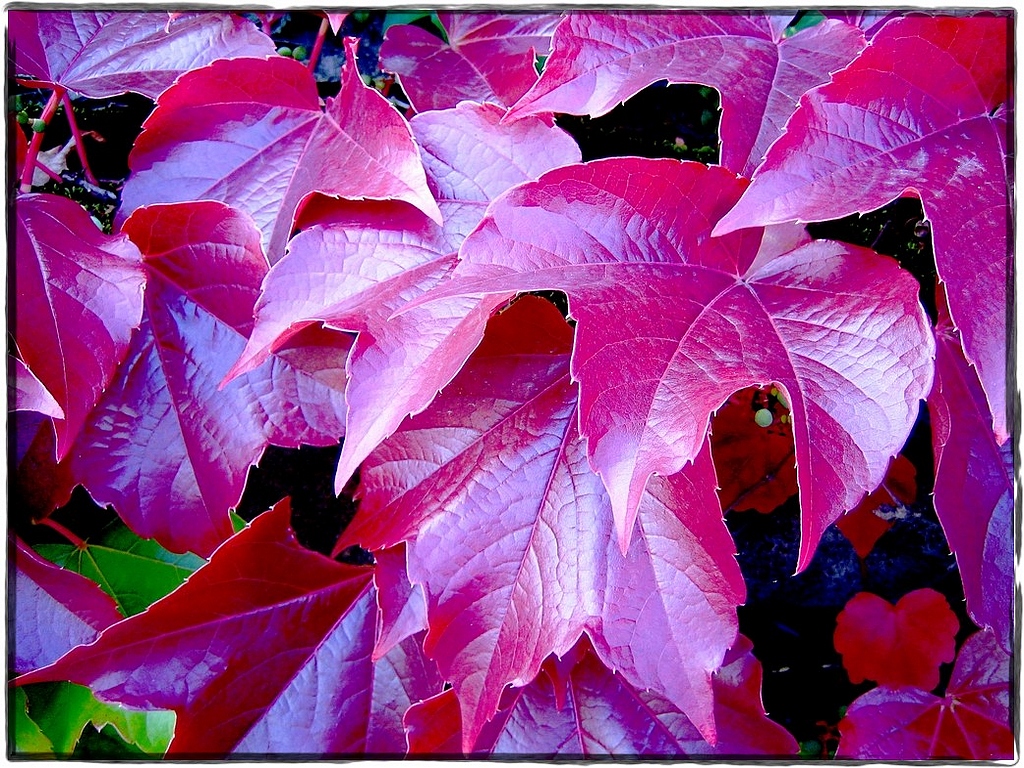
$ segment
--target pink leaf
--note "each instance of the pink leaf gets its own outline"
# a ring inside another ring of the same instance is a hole
[[[509,117],[554,112],[600,116],[658,80],[707,84],[718,89],[722,95],[723,111],[720,130],[723,166],[749,176],[769,146],[777,137],[803,91],[829,80],[829,75],[849,63],[864,46],[863,35],[855,28],[840,22],[825,21],[788,38],[778,32],[790,18],[760,13],[602,13],[570,13],[554,32],[552,54],[538,83],[510,110]]]
[[[298,337],[258,369],[221,390],[217,385],[243,347],[252,322],[252,308],[267,266],[259,247],[259,234],[248,217],[221,204],[210,201],[145,208],[133,214],[124,229],[144,252],[149,279],[144,319],[118,377],[97,406],[71,460],[71,471],[100,504],[112,504],[136,533],[178,552],[189,550],[205,556],[232,533],[227,511],[239,501],[249,466],[255,463],[269,442],[286,445],[335,443],[342,432],[344,408],[342,362],[350,347],[349,339],[314,328],[308,332],[317,338]]]
[[[468,750],[497,708],[503,686],[529,683],[548,654],[568,652],[586,627],[603,659],[639,687],[656,689],[689,715],[706,738],[714,739],[710,678],[736,634],[736,610],[744,589],[714,491],[714,472],[706,449],[687,473],[654,481],[643,501],[638,537],[624,558],[614,540],[609,502],[598,477],[589,470],[576,427],[576,390],[568,376],[571,331],[552,304],[526,296],[491,322],[481,347],[431,407],[411,420],[369,457],[362,471],[361,508],[341,539],[374,548],[417,534],[409,549],[409,574],[427,593],[429,629],[424,646],[458,693],[466,723],[464,747]]]
[[[918,283],[891,260],[866,249],[818,240],[780,255],[757,251],[762,231],[748,230],[723,238],[709,238],[712,226],[740,195],[746,183],[721,168],[667,160],[616,158],[552,170],[536,182],[518,186],[493,203],[479,228],[464,242],[452,287],[436,291],[435,296],[554,289],[568,292],[571,314],[578,322],[571,372],[580,383],[580,423],[590,462],[608,487],[623,550],[628,545],[642,492],[651,474],[672,475],[696,457],[706,438],[710,414],[740,388],[775,382],[791,408],[803,523],[799,568],[807,566],[823,529],[880,483],[890,458],[904,443],[932,381],[934,341],[917,296]]]
[[[377,660],[386,654],[395,646],[407,638],[427,628],[426,601],[422,586],[412,584],[407,573],[405,544],[400,544],[375,553],[374,583],[377,591],[379,614],[373,657]]]
[[[991,418],[976,371],[966,362],[940,292],[935,386],[928,402],[932,420],[932,439],[936,469],[934,496],[935,509],[960,569],[969,613],[979,625],[991,627],[1003,648],[1010,652],[1012,645],[1014,592],[1013,519],[1014,498],[1013,448],[1011,440],[1000,446],[993,435]]]
[[[20,10],[11,12],[10,19],[14,74],[50,87],[60,86],[90,98],[103,98],[133,91],[155,99],[183,73],[206,65],[218,59],[274,55],[274,43],[246,20],[235,14],[200,12],[177,13],[173,18],[163,11],[132,12],[103,10],[97,11],[39,11]]]
[[[334,35],[338,35],[344,22],[349,14],[349,11],[335,12],[325,12],[323,13],[328,20],[332,31]]]
[[[868,679],[890,687],[915,687],[930,691],[939,684],[939,664],[954,660],[956,635],[959,629],[959,622],[943,596],[934,590],[925,588],[912,591],[902,597],[894,606],[883,598],[868,592],[860,592],[850,599],[838,616],[834,642],[852,682],[856,684]]]
[[[300,63],[283,57],[222,61],[187,73],[160,97],[129,157],[132,171],[123,193],[122,216],[150,203],[217,199],[250,213],[262,232],[262,243],[271,262],[280,260],[291,232],[296,209],[308,193],[319,192],[347,199],[405,200],[439,223],[440,214],[426,184],[418,152],[406,122],[379,93],[361,83],[354,63],[355,43],[346,43],[348,61],[342,73],[342,91],[321,110],[313,76]]]
[[[541,119],[522,120],[506,127],[499,122],[503,111],[491,105],[466,105],[455,109],[416,116],[411,125],[422,150],[429,181],[445,214],[443,229],[417,211],[400,203],[330,205],[314,197],[300,214],[304,230],[291,241],[288,255],[271,269],[256,307],[256,326],[244,352],[229,375],[249,370],[299,327],[314,321],[361,333],[349,359],[348,416],[336,482],[339,491],[373,447],[392,433],[408,414],[420,411],[453,376],[480,340],[489,312],[504,301],[503,297],[446,300],[391,319],[392,312],[437,285],[454,264],[454,255],[466,234],[478,224],[488,202],[514,184],[533,178],[554,166],[579,160],[579,150],[566,134]]]
[[[14,540],[10,552],[13,640],[11,648],[14,673],[24,673],[52,663],[74,647],[93,642],[102,630],[122,619],[114,601],[90,580],[73,572],[64,570],[42,559],[19,540]]]
[[[870,40],[882,27],[887,22],[902,15],[899,11],[889,11],[881,9],[834,10],[825,9],[821,11],[825,17],[838,20],[860,28],[864,31],[865,37]]]
[[[750,226],[792,220],[819,221],[871,210],[907,193],[919,195],[932,225],[937,271],[947,288],[952,319],[961,332],[968,360],[978,368],[1000,442],[1006,441],[1006,305],[1011,263],[1008,250],[1009,192],[1007,177],[1007,126],[1010,99],[1007,76],[1009,16],[939,17],[910,16],[889,22],[856,61],[834,77],[833,82],[809,92],[740,201],[716,226],[715,235]]]
[[[14,335],[24,363],[56,401],[64,416],[55,420],[57,457],[64,458],[103,390],[110,384],[116,369],[127,352],[132,330],[140,325],[145,278],[138,248],[123,235],[107,236],[96,227],[82,207],[66,198],[49,195],[22,195],[15,201],[15,274],[18,300],[14,303]]]
[[[716,718],[721,725],[718,746],[710,747],[686,717],[659,695],[635,689],[619,676],[607,670],[590,650],[579,655],[566,674],[554,674],[555,659],[548,659],[539,675],[528,686],[506,692],[502,710],[474,745],[472,757],[506,756],[528,754],[543,758],[589,758],[601,755],[647,754],[668,757],[749,755],[774,756],[793,755],[798,749],[790,734],[765,716],[760,701],[760,666],[749,651],[749,642],[741,638],[741,650],[730,651],[730,658],[715,678]],[[412,707],[406,716],[411,755],[461,756],[461,722],[456,695],[452,689]],[[582,640],[578,647],[588,647]]]
[[[990,631],[982,631],[970,636],[961,649],[945,696],[941,698],[921,690],[876,688],[854,701],[839,726],[843,735],[835,757],[862,760],[916,760],[950,758],[981,760],[1004,760],[1013,758],[1014,750],[1011,711],[1010,658]]]
[[[28,410],[35,411],[54,418],[63,420],[64,416],[63,410],[46,388],[19,358],[9,356],[8,361],[13,373],[8,373],[8,398],[9,410]]]
[[[169,708],[177,711],[177,724],[169,755],[215,758],[243,746],[271,743],[294,715],[305,712],[302,732],[291,729],[290,739],[306,738],[309,747],[358,748],[365,746],[370,719],[388,707],[387,698],[399,692],[387,677],[403,664],[400,652],[376,669],[369,660],[374,624],[370,569],[342,565],[300,546],[289,527],[290,505],[285,501],[255,520],[241,533],[224,544],[183,586],[145,611],[108,629],[95,644],[74,649],[55,664],[17,679],[19,684],[66,679],[90,686],[99,697],[139,708]],[[348,698],[355,724],[341,728],[329,703]],[[401,714],[387,716],[379,735],[389,746],[401,731]],[[407,680],[417,699],[437,692],[428,685],[422,692],[415,676]],[[340,672],[339,666],[352,674],[351,679]],[[365,685],[378,689],[367,694]]]
[[[483,13],[450,12],[440,11],[438,17],[448,36],[447,42],[428,31],[411,25],[394,25],[387,30],[381,49],[381,67],[397,74],[399,82],[417,111],[449,109],[462,101],[491,102],[504,107],[513,104],[537,81],[535,54],[547,55],[552,32],[559,20],[559,14]]]

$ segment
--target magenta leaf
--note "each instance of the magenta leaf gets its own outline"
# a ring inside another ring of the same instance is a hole
[[[557,660],[549,658],[536,678],[527,686],[505,692],[500,713],[473,746],[473,757],[507,756],[529,754],[541,759],[636,754],[657,755],[665,757],[752,755],[779,757],[796,753],[797,745],[785,729],[766,718],[760,700],[760,665],[749,651],[750,642],[740,637],[740,649],[730,652],[726,664],[715,677],[716,714],[720,735],[718,746],[710,747],[690,721],[670,703],[655,693],[638,690],[604,667],[592,651],[580,653],[567,672],[556,672]],[[461,756],[461,721],[455,691],[447,691],[412,707],[406,716],[411,755]],[[582,640],[578,647],[588,648]]]
[[[374,619],[370,569],[339,564],[300,546],[289,527],[290,505],[285,501],[255,520],[241,533],[224,544],[184,585],[143,612],[106,630],[95,644],[74,649],[52,665],[19,678],[18,684],[67,679],[91,687],[100,698],[139,708],[165,708],[177,711],[177,725],[168,755],[217,757],[247,744],[253,746],[268,743],[287,725],[289,704],[306,713],[302,732],[291,729],[291,739],[307,738],[306,745],[315,750],[314,738],[330,741],[339,725],[329,703],[346,694],[353,697],[350,711],[360,722],[351,727],[365,735],[373,711],[388,708],[386,696],[398,693],[392,681],[385,679],[404,663],[397,653],[390,672],[385,660],[380,670],[370,669]],[[389,745],[401,730],[401,713],[381,725],[380,738]],[[416,689],[416,699],[437,692],[416,677],[403,681]],[[330,677],[323,693],[323,712],[317,708],[322,673]],[[354,674],[351,679],[339,672],[343,664]],[[363,689],[367,684],[381,689],[368,695]]]
[[[40,557],[19,540],[15,539],[9,549],[9,576],[13,630],[10,656],[13,672],[24,673],[52,663],[73,648],[93,641],[101,631],[123,619],[114,601],[93,582],[79,574],[59,568]]]
[[[173,552],[192,551],[205,556],[233,533],[227,511],[239,501],[249,466],[255,463],[269,442],[294,447],[302,443],[332,445],[343,432],[345,376],[341,367],[350,345],[349,338],[313,327],[293,340],[259,368],[219,390],[224,373],[243,348],[252,324],[252,309],[267,267],[260,249],[259,234],[248,217],[220,203],[209,201],[144,208],[130,218],[123,229],[143,251],[149,279],[142,328],[135,336],[118,378],[101,399],[71,457],[71,472],[100,504],[112,504],[129,526],[142,538],[154,538]]]
[[[746,182],[721,168],[667,160],[617,158],[553,170],[538,181],[517,186],[493,204],[479,228],[463,243],[453,285],[436,295],[557,289],[569,294],[570,314],[578,321],[571,373],[580,383],[580,429],[587,442],[587,456],[610,493],[620,542],[626,550],[643,490],[651,474],[672,475],[696,457],[705,441],[710,415],[737,390],[753,385],[777,384],[791,408],[803,529],[798,568],[806,567],[823,529],[882,482],[889,460],[902,447],[932,382],[934,340],[917,297],[917,282],[889,259],[863,248],[825,241],[807,243],[781,255],[758,249],[760,230],[747,230],[722,238],[709,238],[711,228],[741,194]]]
[[[391,318],[393,312],[438,284],[452,268],[460,243],[479,222],[489,201],[515,184],[536,177],[554,166],[579,160],[579,150],[567,134],[538,118],[501,125],[502,110],[491,105],[463,105],[456,109],[422,114],[412,120],[412,129],[421,147],[429,182],[445,215],[443,229],[415,210],[401,203],[327,205],[324,200],[312,199],[300,216],[304,230],[290,242],[288,255],[270,270],[256,308],[256,327],[230,376],[251,369],[291,334],[313,321],[360,333],[348,363],[348,421],[335,487],[340,490],[372,448],[394,431],[406,415],[420,411],[453,376],[478,343],[490,311],[503,302],[504,298],[446,300]]]
[[[842,22],[826,21],[786,38],[780,32],[791,17],[760,13],[647,13],[603,11],[599,13],[571,13],[554,32],[551,56],[539,81],[510,111],[510,116],[554,112],[600,116],[658,80],[705,84],[719,89],[724,107],[721,120],[722,165],[747,176],[754,170],[792,112],[802,92],[828,80],[831,73],[848,64],[865,45],[861,31]]]
[[[887,22],[902,15],[900,11],[890,11],[882,9],[833,10],[825,9],[821,11],[826,18],[838,20],[862,29],[866,38],[870,40]]]
[[[934,496],[935,509],[957,561],[963,582],[968,611],[978,625],[991,628],[1004,649],[1009,652],[1012,648],[1014,591],[1013,524],[1014,495],[1013,448],[1011,440],[1000,446],[993,435],[991,418],[976,370],[967,363],[940,293],[935,386],[928,400],[932,423],[932,440],[936,469]]]
[[[379,614],[373,657],[377,661],[406,638],[427,629],[427,607],[422,585],[411,583],[406,567],[406,548],[404,543],[375,553],[374,584],[376,588]]]
[[[188,72],[160,97],[129,157],[132,173],[123,191],[122,217],[149,203],[217,199],[250,213],[262,232],[262,241],[270,262],[280,261],[292,229],[295,212],[303,198],[314,191],[346,199],[405,200],[439,223],[441,215],[426,185],[420,158],[406,122],[379,93],[361,83],[354,64],[355,44],[346,42],[348,61],[342,73],[342,91],[321,110],[314,77],[298,62],[283,57],[222,61]]]
[[[871,690],[853,702],[839,726],[842,737],[835,757],[860,760],[916,760],[950,758],[978,760],[1000,760],[1013,758],[1014,736],[1011,727],[1011,658],[990,631],[981,631],[974,634],[962,645],[944,698],[913,688],[896,689],[881,687]]]
[[[46,388],[28,368],[22,360],[9,355],[8,359],[9,367],[14,370],[8,374],[8,398],[9,410],[26,410],[35,411],[54,418],[63,420],[64,416],[63,410]]]
[[[387,31],[381,49],[381,67],[397,74],[399,82],[417,111],[448,109],[457,106],[461,101],[490,102],[506,107],[518,100],[537,80],[535,54],[546,55],[550,45],[551,34],[559,20],[559,14],[488,13],[441,12],[437,15],[447,34],[447,42],[428,31],[412,25],[393,25]]]
[[[588,465],[576,428],[576,387],[568,380],[572,332],[556,309],[544,300],[526,296],[492,321],[481,347],[430,408],[409,421],[366,460],[363,468],[360,509],[341,541],[376,548],[416,534],[409,546],[409,576],[425,587],[429,628],[424,647],[458,693],[466,724],[464,748],[468,750],[497,709],[503,686],[528,684],[549,653],[565,654],[586,629],[603,659],[638,687],[655,689],[688,715],[707,738],[714,740],[710,677],[736,636],[736,608],[745,593],[715,493],[714,471],[706,448],[684,474],[654,481],[642,502],[638,536],[625,557],[616,545],[608,496]]]
[[[57,458],[64,458],[103,390],[110,384],[116,369],[126,354],[132,330],[140,325],[145,277],[138,248],[123,235],[104,235],[81,206],[65,198],[51,195],[19,195],[15,209],[15,286],[18,301],[14,302],[13,331],[23,362],[55,400],[64,416],[55,420]]]
[[[739,202],[716,226],[716,235],[751,226],[791,220],[820,221],[874,209],[904,194],[919,195],[932,225],[937,272],[946,286],[953,323],[961,332],[967,359],[978,368],[1000,443],[1007,439],[1005,380],[1007,351],[1005,309],[1012,266],[1008,249],[1009,195],[1007,163],[1010,98],[1007,75],[1009,16],[931,17],[909,16],[891,21],[879,31],[861,57],[826,84],[808,93]]]
[[[15,10],[10,15],[14,73],[21,79],[51,87],[59,86],[91,98],[103,98],[133,91],[155,99],[183,73],[221,59],[274,55],[274,43],[250,22],[235,14],[204,12],[169,13],[165,11],[130,12],[122,11],[57,11]]]

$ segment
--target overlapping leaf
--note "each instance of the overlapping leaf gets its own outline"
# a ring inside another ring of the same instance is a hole
[[[866,558],[880,537],[892,527],[892,520],[906,515],[906,505],[913,503],[917,496],[916,469],[906,456],[901,454],[891,461],[884,479],[879,487],[864,498],[858,506],[837,520],[837,526],[851,543],[860,558]],[[884,506],[892,509],[883,511]]]
[[[123,190],[121,216],[150,203],[217,199],[251,214],[261,231],[265,252],[272,263],[283,257],[297,207],[305,196],[315,191],[347,199],[405,200],[439,223],[441,215],[427,187],[419,155],[406,122],[379,93],[361,83],[355,64],[355,43],[349,40],[341,92],[321,110],[313,74],[296,61],[282,57],[222,61],[188,72],[160,97],[130,155],[131,175]]]
[[[267,267],[259,246],[259,234],[248,217],[219,203],[207,202],[148,207],[132,216],[124,228],[144,253],[148,277],[143,323],[114,384],[104,393],[70,459],[71,473],[100,504],[111,504],[138,535],[153,539],[174,552],[192,551],[204,557],[233,533],[227,511],[239,501],[249,466],[257,461],[266,445],[333,444],[344,431],[343,361],[351,343],[347,337],[317,328],[308,329],[256,370],[221,390],[217,386],[243,347],[252,323],[252,308]]]
[[[74,647],[91,642],[101,631],[122,618],[111,598],[103,593],[96,584],[75,573],[61,569],[39,557],[17,539],[11,547],[10,567],[13,604],[12,618],[13,628],[12,659],[14,672],[22,673],[49,664]]]
[[[568,376],[571,331],[555,307],[540,299],[526,296],[492,321],[481,347],[431,407],[411,420],[367,459],[362,472],[362,506],[341,541],[376,548],[416,534],[409,546],[410,575],[427,593],[429,629],[424,646],[457,691],[464,716],[464,748],[468,751],[498,707],[503,686],[528,684],[550,652],[564,654],[586,629],[603,660],[639,688],[656,690],[688,715],[706,739],[715,740],[710,678],[736,635],[736,606],[743,600],[743,586],[715,493],[714,471],[706,448],[686,473],[653,482],[643,500],[637,538],[624,557],[616,545],[609,502],[598,477],[590,471],[576,427],[577,394]]]
[[[980,626],[991,627],[1003,649],[1012,650],[1014,588],[1013,527],[1014,490],[1013,453],[1011,440],[1000,446],[993,435],[991,419],[977,373],[966,361],[940,293],[940,316],[936,330],[937,350],[935,386],[929,398],[936,471],[934,494],[935,509],[960,570],[968,611]]]
[[[104,98],[132,91],[155,99],[181,75],[219,59],[274,55],[275,47],[269,37],[259,32],[252,23],[235,14],[203,12],[170,14],[165,11],[69,10],[33,10],[13,10],[9,17],[14,74],[39,85],[58,86],[91,98]]]
[[[113,377],[117,367],[126,354],[132,330],[140,324],[145,277],[138,248],[123,235],[108,236],[99,231],[82,207],[66,198],[49,195],[22,195],[17,199],[14,238],[15,262],[13,331],[23,362],[56,402],[64,416],[54,419],[57,456],[63,458],[69,451],[88,414]]]
[[[428,31],[412,25],[395,25],[388,29],[380,51],[381,67],[397,74],[400,84],[417,111],[449,109],[463,101],[489,102],[508,107],[524,95],[536,81],[535,54],[547,56],[552,32],[559,20],[558,14],[478,13],[440,11],[437,16],[447,33],[447,42]]]
[[[890,459],[904,443],[932,381],[934,340],[916,296],[917,283],[891,260],[862,248],[820,240],[781,254],[758,249],[762,231],[750,230],[710,239],[710,230],[741,194],[746,182],[719,168],[666,160],[620,158],[555,169],[534,183],[519,185],[494,203],[479,228],[463,243],[453,285],[437,294],[559,289],[568,292],[571,314],[578,322],[571,372],[580,383],[580,425],[590,462],[609,490],[622,549],[628,544],[642,493],[651,474],[672,475],[696,457],[706,438],[710,414],[738,389],[775,382],[791,408],[803,523],[799,568],[805,567],[824,528],[880,482]]]
[[[760,701],[761,667],[750,652],[750,643],[741,637],[738,647],[730,652],[714,680],[719,739],[715,748],[707,744],[687,717],[658,694],[634,689],[621,676],[608,671],[582,640],[581,652],[571,651],[567,671],[558,670],[559,662],[552,658],[546,661],[536,679],[527,686],[505,692],[501,710],[473,746],[472,757],[477,757],[590,758],[607,755],[654,755],[677,758],[701,756],[758,755],[779,757],[796,753],[796,743],[789,734],[765,716]],[[455,691],[447,691],[412,707],[406,717],[412,755],[461,756],[461,720]]]
[[[1014,757],[1014,737],[1011,728],[1011,659],[990,631],[982,631],[971,636],[961,647],[945,697],[939,697],[921,690],[907,689],[876,688],[854,701],[839,725],[842,737],[835,757],[862,760],[916,760],[954,758],[980,760],[1004,760]]]
[[[131,706],[174,709],[178,719],[169,755],[215,757],[232,751],[357,752],[364,750],[393,752],[399,738],[404,749],[399,695],[404,690],[407,702],[435,694],[441,683],[410,640],[375,666],[370,659],[375,623],[370,569],[339,564],[300,546],[288,526],[290,506],[284,501],[218,549],[208,565],[196,572],[182,587],[141,614],[108,629],[93,645],[79,647],[51,666],[18,678],[19,684],[66,679],[91,686],[98,695]],[[339,720],[336,705],[346,706],[349,720]],[[296,717],[302,718],[302,729],[293,726]]]
[[[377,591],[379,618],[373,656],[375,661],[387,654],[393,647],[408,637],[427,629],[426,599],[421,585],[410,583],[406,564],[406,548],[404,543],[375,553],[374,585]]]
[[[1008,436],[1006,409],[1006,309],[1012,264],[1009,255],[1008,122],[1011,110],[1007,65],[1009,16],[941,17],[908,16],[889,22],[876,34],[866,52],[829,83],[808,93],[741,200],[717,225],[715,233],[788,220],[821,221],[876,208],[904,194],[917,193],[932,224],[937,273],[946,285],[952,321],[961,332],[967,359],[978,368],[1000,443]]]
[[[699,83],[719,89],[723,106],[720,130],[723,166],[750,176],[807,89],[827,81],[831,73],[848,64],[864,46],[863,34],[856,28],[838,21],[826,21],[786,38],[781,32],[790,17],[760,13],[649,13],[603,12],[569,14],[554,32],[551,55],[537,84],[510,110],[509,117],[552,111],[598,117],[658,80]]]
[[[302,214],[303,231],[291,241],[288,255],[269,271],[256,307],[256,325],[245,350],[230,375],[249,370],[298,329],[314,321],[360,333],[348,363],[348,419],[336,486],[340,490],[365,456],[409,414],[420,411],[453,376],[478,343],[490,311],[501,302],[501,298],[447,300],[389,320],[391,313],[437,284],[450,271],[456,251],[467,233],[478,223],[488,202],[511,186],[537,176],[552,167],[579,159],[579,150],[568,136],[540,118],[501,126],[502,111],[494,106],[465,104],[456,109],[419,115],[411,123],[420,144],[430,184],[445,214],[443,229],[403,203],[329,205],[313,199]]]
[[[21,410],[34,411],[63,421],[64,415],[63,409],[40,381],[28,368],[20,358],[9,356],[8,361],[9,368],[13,370],[8,373],[8,398],[9,410]]]

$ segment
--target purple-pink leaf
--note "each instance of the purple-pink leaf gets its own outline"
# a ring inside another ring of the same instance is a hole
[[[441,214],[427,187],[419,155],[406,122],[377,91],[362,84],[355,66],[355,43],[346,42],[348,61],[342,72],[342,90],[322,111],[313,76],[300,63],[284,57],[222,61],[187,73],[160,97],[130,155],[131,175],[124,188],[121,216],[151,203],[211,199],[223,201],[250,214],[260,228],[265,252],[272,263],[282,258],[298,205],[309,193],[318,192],[346,199],[405,200],[439,223]]]
[[[528,684],[550,653],[565,654],[586,629],[603,660],[640,688],[657,690],[689,716],[708,740],[715,740],[710,678],[736,636],[736,608],[745,593],[715,493],[714,471],[706,448],[684,474],[655,480],[643,499],[637,537],[624,557],[613,533],[610,504],[598,477],[590,471],[576,427],[576,387],[568,379],[572,332],[556,309],[544,300],[526,296],[492,321],[479,349],[431,407],[408,422],[366,460],[361,476],[361,508],[341,540],[375,549],[416,535],[409,547],[409,574],[426,591],[429,627],[424,646],[457,691],[466,723],[463,746],[467,751],[497,709],[504,686]]]
[[[111,504],[140,537],[155,538],[166,548],[179,552],[191,550],[205,557],[233,532],[227,511],[239,501],[249,466],[255,463],[269,442],[294,447],[301,443],[332,445],[344,431],[343,362],[351,343],[346,336],[314,328],[294,339],[261,367],[222,389],[217,389],[231,362],[237,357],[251,328],[253,305],[267,267],[260,249],[259,234],[248,217],[220,203],[209,201],[149,207],[133,214],[124,230],[143,251],[148,275],[144,319],[115,383],[104,393],[71,457],[71,472],[101,504]]]
[[[399,203],[330,204],[321,198],[313,198],[300,214],[304,230],[290,242],[288,255],[269,271],[256,307],[256,327],[230,376],[249,370],[298,329],[314,321],[360,333],[348,363],[348,420],[335,486],[340,490],[363,459],[411,413],[419,412],[453,376],[478,343],[490,311],[503,301],[502,297],[450,299],[391,318],[392,313],[438,284],[453,267],[459,244],[479,222],[489,201],[515,184],[537,176],[554,166],[579,160],[579,150],[568,135],[540,118],[501,125],[502,110],[491,105],[463,105],[456,109],[422,114],[411,122],[422,151],[429,182],[445,215],[443,229],[409,206]]]
[[[10,659],[15,673],[25,673],[52,663],[73,648],[93,641],[101,631],[122,619],[114,601],[96,584],[74,572],[64,570],[40,558],[16,538],[9,547],[11,599],[13,630]]]
[[[1013,530],[1014,487],[1013,446],[1009,440],[1000,447],[993,434],[991,418],[976,370],[967,363],[940,291],[935,386],[928,400],[932,423],[932,439],[936,470],[934,493],[935,509],[959,567],[969,613],[978,625],[990,627],[1005,650],[1012,650],[1014,587]]]
[[[780,33],[791,16],[750,13],[600,13],[569,14],[554,32],[551,55],[537,84],[510,110],[509,117],[554,112],[600,116],[658,80],[706,84],[721,91],[723,109],[720,128],[722,165],[748,176],[761,161],[765,151],[777,137],[803,91],[827,81],[831,73],[848,64],[865,45],[861,31],[842,22],[826,21],[786,38]]]
[[[64,415],[55,420],[57,458],[64,458],[103,390],[110,384],[116,369],[126,353],[133,328],[140,326],[145,279],[139,249],[123,235],[107,236],[98,229],[81,206],[65,198],[51,195],[20,195],[15,206],[15,270],[13,331],[23,362],[55,400]]]
[[[819,240],[779,255],[758,249],[763,232],[751,229],[712,239],[710,229],[741,194],[746,182],[721,168],[666,160],[617,158],[552,170],[536,182],[520,185],[493,203],[486,218],[464,243],[452,285],[436,295],[557,289],[569,294],[570,314],[578,321],[571,373],[580,383],[579,420],[589,459],[610,493],[620,542],[625,552],[644,489],[651,474],[672,475],[696,457],[705,442],[710,415],[737,390],[776,382],[791,407],[803,525],[798,568],[805,568],[824,529],[882,481],[890,458],[902,447],[932,382],[934,340],[917,296],[917,282],[889,259],[862,248]]]
[[[64,416],[63,410],[51,394],[20,358],[8,356],[9,367],[14,370],[8,373],[8,410],[26,410],[35,411],[54,418],[63,420]]]
[[[325,10],[324,14],[328,21],[334,35],[339,35],[341,28],[349,13],[348,11],[336,12],[326,12]]]
[[[1006,394],[1006,308],[1012,263],[1009,254],[1008,120],[1011,110],[1007,71],[1010,16],[929,17],[911,16],[891,21],[880,30],[864,53],[830,82],[808,93],[737,205],[716,225],[716,235],[747,227],[791,220],[820,221],[874,209],[904,194],[918,194],[932,225],[937,272],[946,286],[952,320],[961,333],[967,359],[978,368],[1000,443],[1008,437]]]
[[[473,746],[472,757],[497,757],[528,754],[545,758],[587,758],[603,755],[655,755],[666,757],[752,755],[780,757],[797,753],[797,744],[785,729],[766,718],[760,700],[761,666],[749,651],[750,643],[741,637],[738,649],[729,652],[725,665],[714,678],[716,720],[720,723],[718,745],[710,747],[690,721],[669,702],[655,693],[638,690],[603,666],[584,640],[577,646],[584,649],[564,672],[556,670],[559,662],[551,657],[530,685],[505,692],[502,709]],[[461,720],[455,691],[448,691],[411,708],[406,717],[411,755],[461,757]]]
[[[853,702],[839,725],[842,737],[836,754],[837,758],[881,761],[955,758],[975,760],[1005,760],[1013,757],[1014,747],[1011,712],[1011,657],[1000,647],[1000,643],[990,631],[981,631],[974,634],[962,645],[944,698],[913,688],[875,688]]]
[[[59,86],[91,98],[104,98],[132,91],[155,99],[182,74],[220,59],[274,55],[275,48],[269,37],[259,32],[254,25],[237,14],[202,12],[188,12],[171,15],[164,11],[133,12],[104,10],[45,11],[15,10],[9,16],[13,58],[13,74],[34,84],[52,87]]]
[[[407,638],[427,628],[427,607],[422,585],[410,583],[406,564],[406,548],[404,543],[375,553],[374,583],[377,593],[379,616],[373,655],[374,660],[381,658],[395,646]]]
[[[429,31],[410,25],[394,25],[387,30],[380,54],[382,68],[395,73],[414,108],[420,111],[449,109],[462,101],[491,102],[506,107],[518,100],[537,80],[534,54],[547,55],[552,32],[559,20],[559,14],[535,14],[486,12],[476,13],[439,11],[438,18],[447,33],[447,42]]]

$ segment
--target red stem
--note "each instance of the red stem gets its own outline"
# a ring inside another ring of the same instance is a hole
[[[58,183],[63,183],[64,179],[57,173],[40,161],[37,158],[36,167]]]
[[[32,181],[45,132],[34,133],[29,146],[24,167],[20,181],[20,192],[25,193],[30,193],[32,189]],[[50,98],[46,105],[40,118],[48,125],[60,104],[66,91],[62,86],[55,86]]]
[[[49,518],[44,518],[38,523],[48,526],[62,535],[77,548],[84,550],[87,546],[86,542],[71,531],[61,524]]]
[[[89,182],[98,186],[98,181],[92,172],[87,159],[82,139],[82,134],[78,126],[73,114],[72,104],[69,96],[65,93],[62,98],[65,110],[72,134],[75,140],[75,149],[79,157],[86,177]]]
[[[311,53],[308,68],[310,73],[314,73],[324,44],[329,24],[327,17],[325,16],[322,21]]]

